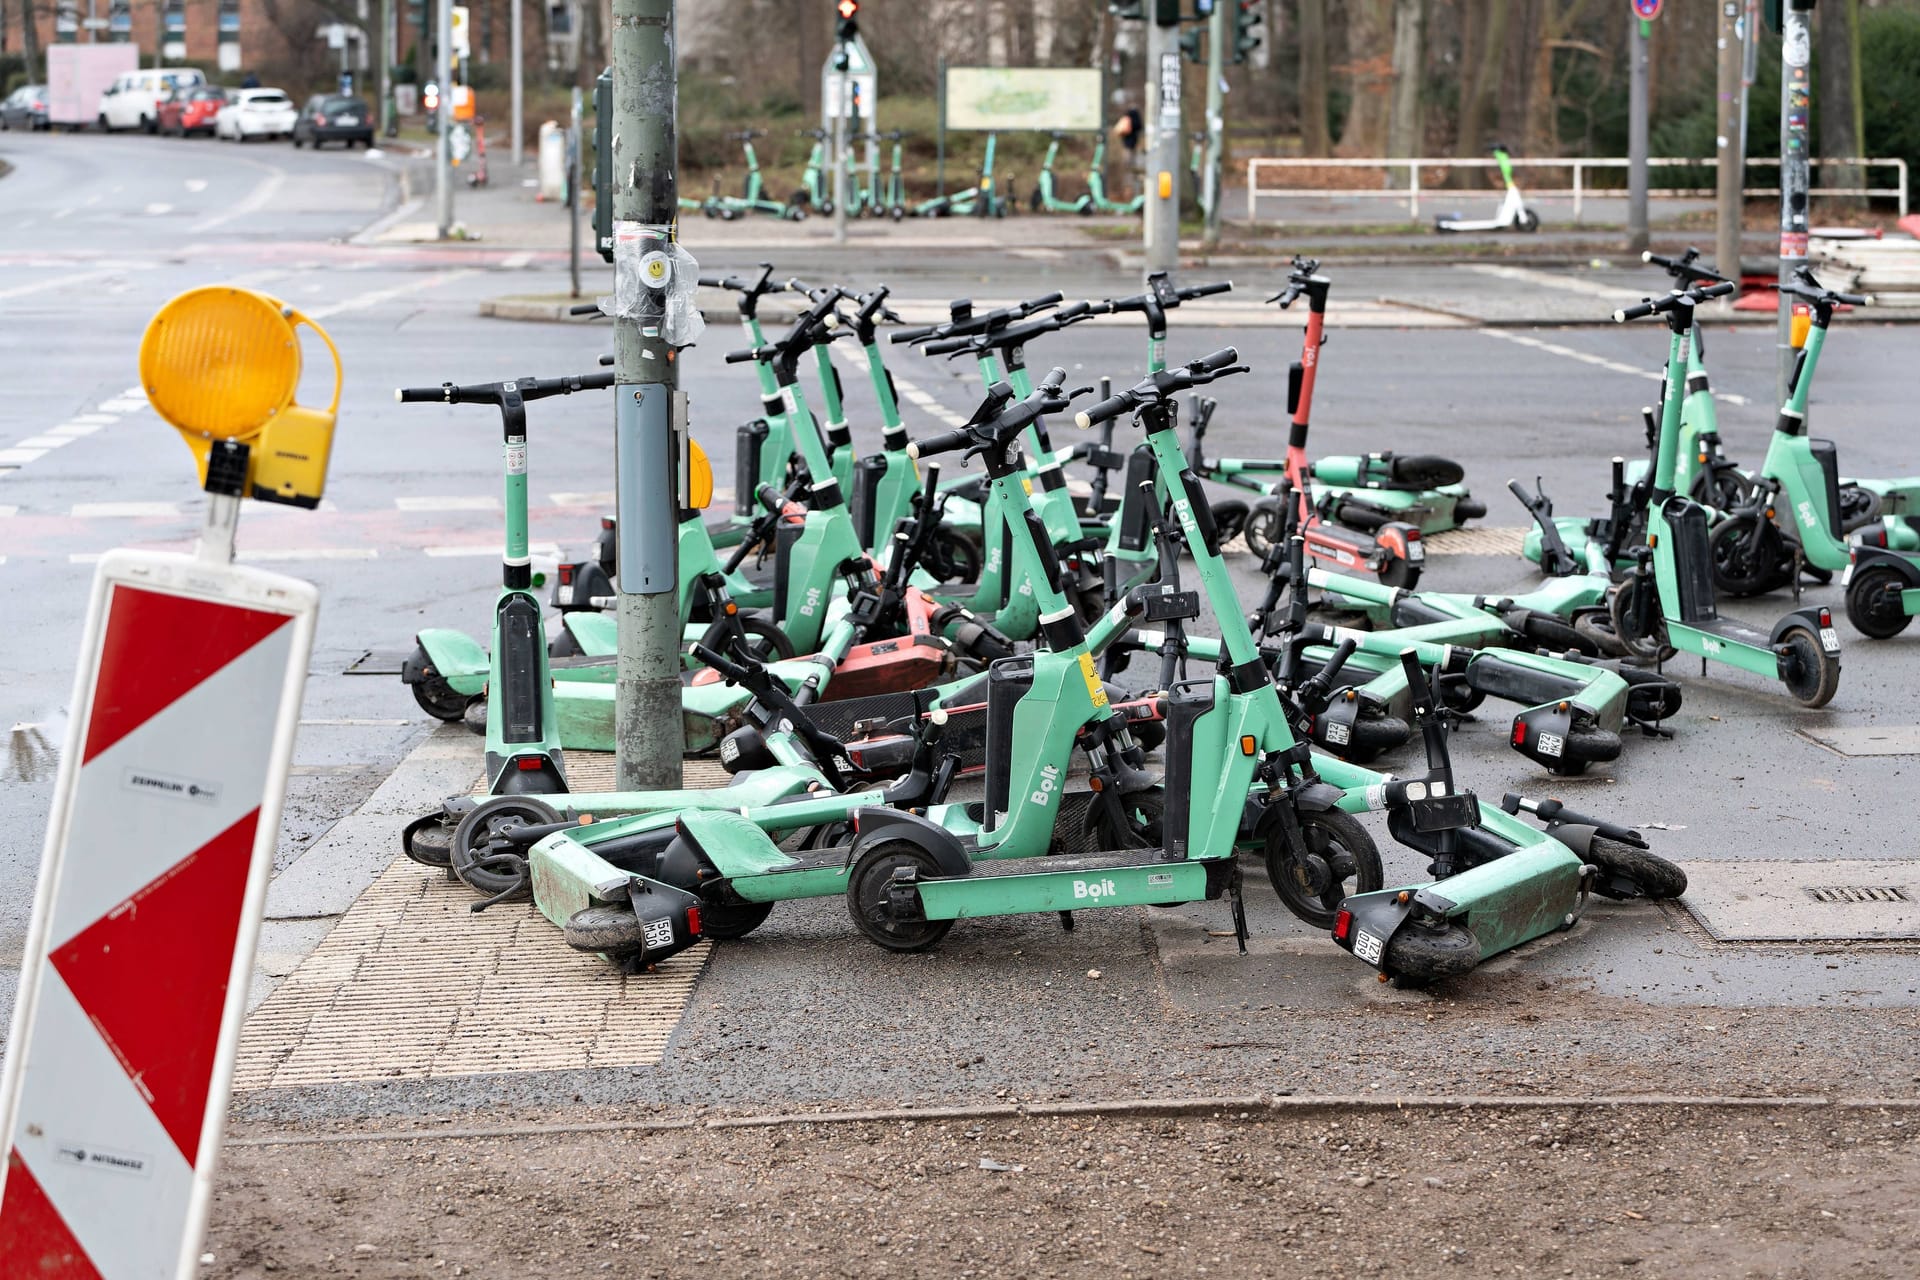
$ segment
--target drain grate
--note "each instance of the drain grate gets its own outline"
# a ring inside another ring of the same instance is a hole
[[[1888,885],[1818,885],[1803,887],[1805,894],[1813,901],[1826,904],[1910,903],[1916,900],[1904,886]]]

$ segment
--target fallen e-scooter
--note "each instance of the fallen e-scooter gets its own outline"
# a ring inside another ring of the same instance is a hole
[[[1487,232],[1514,230],[1531,233],[1538,230],[1539,219],[1536,213],[1526,205],[1514,176],[1509,150],[1504,144],[1496,143],[1490,148],[1503,178],[1504,190],[1502,203],[1492,218],[1470,219],[1457,212],[1437,217],[1435,230],[1442,233]]]

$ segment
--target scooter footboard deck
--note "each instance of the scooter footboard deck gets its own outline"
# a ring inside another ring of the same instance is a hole
[[[1070,857],[977,862],[972,876],[923,880],[918,885],[922,910],[928,919],[953,919],[1069,911],[1086,908],[1173,903],[1208,898],[1207,864],[1197,860],[1142,863],[1140,849]]]
[[[1712,658],[1770,679],[1779,677],[1779,661],[1767,634],[1730,618],[1716,617],[1684,625],[1669,625],[1669,641],[1676,650],[1707,658]]]

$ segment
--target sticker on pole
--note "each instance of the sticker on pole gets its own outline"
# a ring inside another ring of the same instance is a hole
[[[1649,21],[1658,17],[1663,8],[1663,0],[1631,0],[1633,12],[1640,20]]]
[[[168,553],[113,551],[103,557],[95,578],[66,745],[57,779],[0,1090],[0,1125],[8,1147],[0,1182],[0,1276],[117,1280],[194,1275],[268,880],[317,608],[315,588],[280,575]]]

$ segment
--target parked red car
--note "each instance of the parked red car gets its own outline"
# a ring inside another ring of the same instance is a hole
[[[184,137],[194,133],[213,134],[216,115],[227,100],[226,90],[217,86],[200,85],[175,90],[156,105],[157,132]]]

